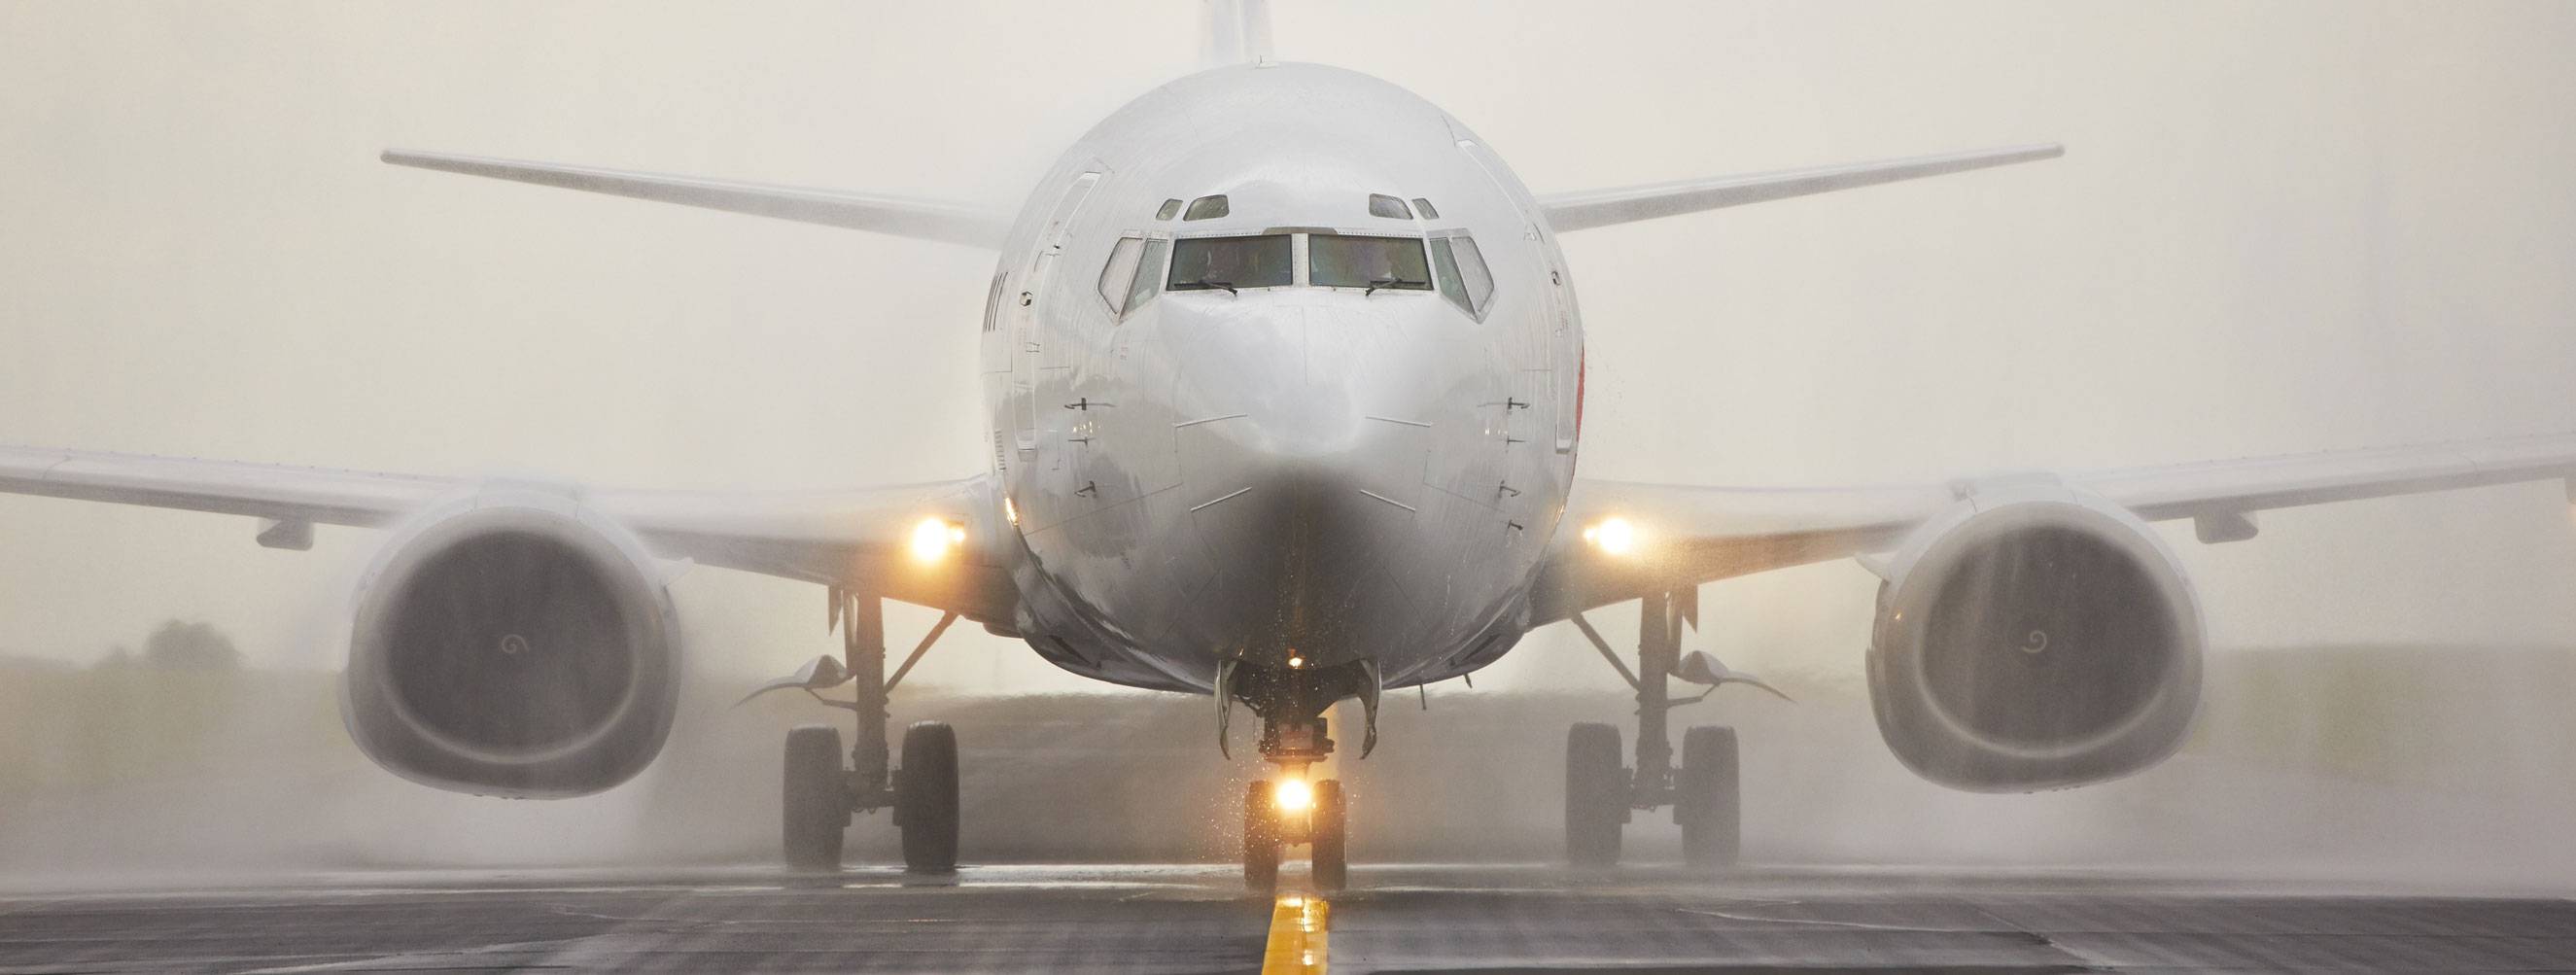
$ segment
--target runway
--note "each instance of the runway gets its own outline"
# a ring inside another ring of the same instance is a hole
[[[547,873],[423,872],[315,875],[282,885],[172,893],[101,891],[0,897],[0,972],[387,972],[600,971],[635,972],[1617,972],[1914,971],[1985,972],[2306,970],[2310,971],[2576,971],[2576,904],[2565,900],[2342,892],[2292,883],[2210,882],[2175,877],[1810,868],[1744,870],[1713,881],[1654,867],[1585,874],[1547,867],[1386,866],[1354,870],[1353,890],[1309,902],[1292,882],[1277,898],[1245,895],[1231,867],[1181,866],[972,866],[949,878],[913,878],[878,868],[807,878],[763,868]]]

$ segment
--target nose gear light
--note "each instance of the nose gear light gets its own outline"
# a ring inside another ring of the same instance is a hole
[[[1302,812],[1311,807],[1313,800],[1313,793],[1311,785],[1301,778],[1287,778],[1280,781],[1274,794],[1277,806],[1281,811],[1291,813]]]

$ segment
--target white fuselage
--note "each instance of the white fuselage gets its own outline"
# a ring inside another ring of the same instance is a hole
[[[1022,599],[1016,627],[1048,659],[1084,675],[1142,686],[1205,690],[1227,656],[1277,663],[1293,651],[1322,666],[1371,659],[1389,687],[1443,679],[1491,662],[1522,633],[1530,581],[1561,516],[1574,471],[1582,369],[1581,332],[1570,275],[1530,193],[1466,127],[1414,94],[1364,75],[1316,65],[1237,66],[1195,74],[1146,94],[1096,125],[1049,170],[1015,221],[994,280],[981,348],[992,461],[1025,546],[1008,555]],[[1351,270],[1353,247],[1404,255],[1392,271]],[[1221,195],[1226,213],[1193,219],[1165,208]],[[1220,246],[1278,258],[1251,270]],[[1488,282],[1454,267],[1480,254]],[[1216,245],[1195,238],[1283,238]]]

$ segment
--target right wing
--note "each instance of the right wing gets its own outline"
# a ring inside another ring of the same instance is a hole
[[[549,163],[389,149],[380,158],[391,164],[601,193],[930,240],[992,248],[999,246],[1010,225],[1008,215],[956,204],[819,189],[789,187]]]
[[[1632,187],[1544,195],[1537,200],[1553,228],[1561,232],[1585,229],[1733,206],[2059,157],[2064,148],[2054,143],[1763,173],[1725,176]]]
[[[609,489],[515,482],[511,485],[562,493],[630,530],[659,557],[831,585],[868,588],[898,600],[958,612],[979,622],[1008,621],[1017,590],[998,566],[963,563],[934,574],[912,570],[908,545],[918,525],[933,518],[969,527],[971,551],[995,551],[990,476],[958,480],[811,492],[685,492]],[[309,548],[313,524],[387,527],[431,504],[500,481],[340,470],[102,452],[0,447],[0,492],[263,518],[256,540],[272,548]]]
[[[2072,473],[2020,475],[1895,487],[1797,489],[1713,487],[1578,479],[1539,586],[1534,622],[1551,621],[1585,609],[1731,577],[1895,549],[1921,523],[1996,486],[2048,484],[2094,495],[2150,521],[2193,519],[2199,537],[2210,543],[2254,537],[2253,513],[2271,509],[2522,482],[2576,480],[2576,433]],[[1580,532],[1615,517],[1632,525],[1635,540],[1627,553],[1612,553],[1582,540]]]

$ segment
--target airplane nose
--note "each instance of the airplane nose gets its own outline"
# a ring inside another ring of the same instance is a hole
[[[1374,302],[1338,292],[1306,303],[1216,299],[1164,320],[1181,416],[1183,476],[1195,480],[1272,483],[1308,492],[1371,487],[1372,475],[1422,443],[1404,431],[1424,429],[1438,383],[1436,323],[1421,313],[1438,310],[1414,295]]]
[[[1165,313],[1166,342],[1175,365],[1176,403],[1201,411],[1190,417],[1233,448],[1231,460],[1259,465],[1324,461],[1350,446],[1360,432],[1354,405],[1359,392],[1339,362],[1352,335],[1342,334],[1313,335],[1311,307],[1245,298],[1205,300],[1184,314]]]
[[[1190,498],[1189,531],[1208,554],[1224,596],[1202,602],[1208,608],[1233,607],[1234,619],[1211,622],[1253,653],[1272,643],[1327,663],[1367,653],[1368,640],[1389,638],[1400,587],[1391,584],[1387,551],[1409,540],[1429,449],[1427,411],[1433,408],[1437,323],[1417,319],[1427,304],[1407,295],[1380,301],[1334,293],[1301,303],[1214,299],[1164,321],[1176,374],[1175,401],[1189,414],[1175,423],[1182,480]]]

